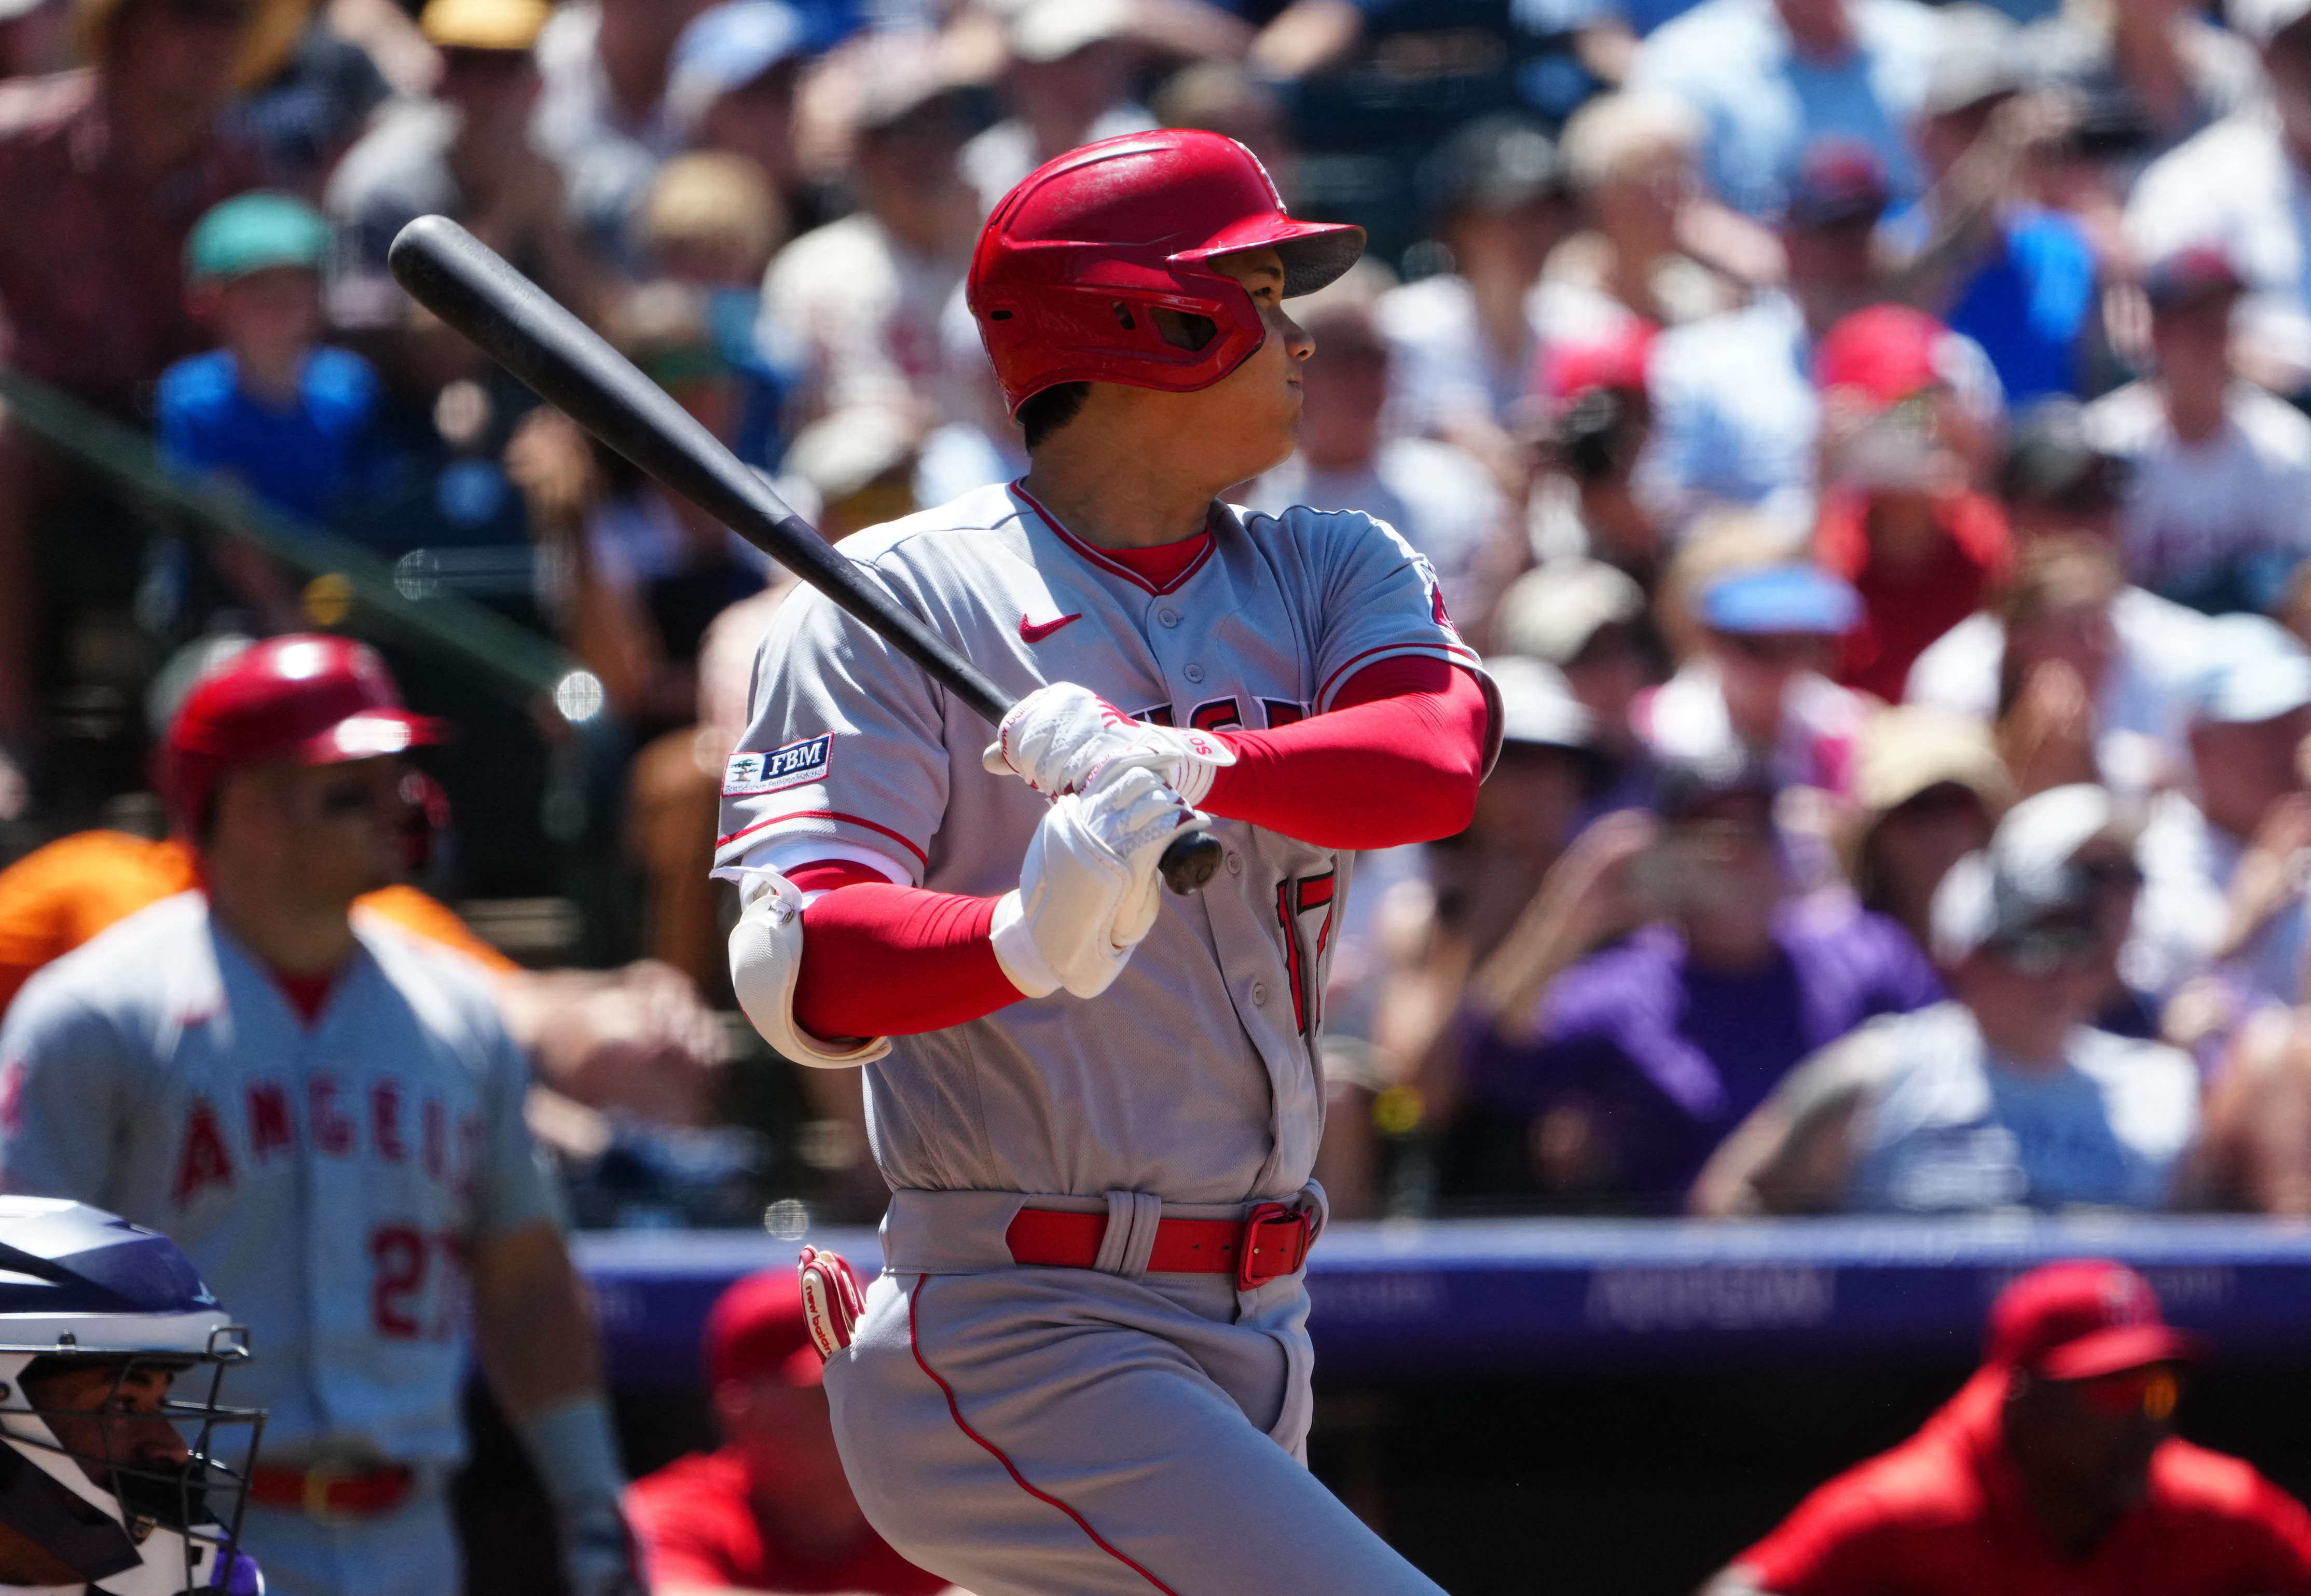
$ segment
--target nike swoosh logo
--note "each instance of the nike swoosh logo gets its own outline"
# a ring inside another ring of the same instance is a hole
[[[1081,613],[1061,616],[1044,623],[1033,623],[1023,615],[1019,627],[1019,632],[1023,641],[1032,644],[1040,642],[1071,623],[1082,618]]]

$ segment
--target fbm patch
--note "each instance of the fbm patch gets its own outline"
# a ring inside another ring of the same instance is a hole
[[[831,759],[831,733],[763,752],[745,752],[732,755],[728,763],[722,791],[725,796],[744,796],[767,793],[823,779],[828,772]]]

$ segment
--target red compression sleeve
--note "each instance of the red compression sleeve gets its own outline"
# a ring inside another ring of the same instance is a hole
[[[1337,694],[1332,711],[1279,728],[1222,733],[1237,757],[1234,765],[1219,769],[1200,808],[1329,848],[1371,849],[1435,840],[1464,831],[1472,817],[1489,733],[1487,702],[1475,676],[1438,658],[1407,656],[1380,661],[1352,676]]]
[[[926,1033],[958,1025],[1005,1007],[1023,996],[1001,969],[990,939],[996,901],[896,885],[877,878],[829,891],[803,911],[805,947],[793,999],[794,1020],[807,1033],[824,1040]],[[792,875],[798,885],[829,867],[809,866]]]

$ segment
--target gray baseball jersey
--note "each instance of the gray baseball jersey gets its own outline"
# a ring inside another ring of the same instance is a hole
[[[1057,993],[943,1032],[903,1038],[866,1074],[870,1131],[885,1174],[900,1189],[1002,1190],[1094,1197],[1120,1189],[1193,1204],[1294,1197],[1312,1169],[1321,1123],[1321,1072],[1314,1051],[1334,913],[1347,887],[1348,857],[1243,823],[1218,821],[1226,864],[1199,895],[1165,898],[1156,925],[1107,993],[1088,1001]],[[1279,727],[1324,709],[1356,670],[1396,655],[1475,661],[1451,626],[1430,568],[1391,529],[1363,514],[1292,509],[1278,518],[1216,507],[1208,552],[1161,588],[1065,531],[1016,487],[994,486],[846,540],[843,551],[872,567],[898,597],[1009,693],[1070,680],[1142,719],[1211,728]],[[1011,889],[1046,799],[981,763],[992,728],[885,642],[813,590],[798,590],[777,612],[758,661],[748,730],[726,773],[718,865],[861,860],[902,883],[981,896]]]
[[[236,1380],[237,1399],[268,1408],[266,1456],[286,1462],[360,1455],[444,1470],[464,1455],[458,1401],[467,1366],[464,1254],[472,1244],[554,1215],[555,1199],[522,1115],[530,1074],[473,964],[368,915],[356,915],[357,951],[310,1031],[259,964],[212,920],[205,896],[192,892],[145,908],[39,972],[22,989],[0,1032],[0,1187],[92,1202],[175,1237],[228,1308],[250,1328],[256,1358]]]

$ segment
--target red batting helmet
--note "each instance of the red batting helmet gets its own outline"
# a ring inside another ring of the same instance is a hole
[[[278,759],[318,765],[387,755],[439,739],[439,723],[404,708],[391,677],[379,655],[363,644],[329,635],[293,634],[254,643],[196,682],[170,723],[160,754],[161,791],[182,826],[196,835],[205,823],[208,798],[224,772],[243,764]]]
[[[1296,222],[1286,214],[1273,182],[1251,153],[1229,137],[1196,129],[1162,129],[1105,139],[1060,156],[1029,175],[998,205],[982,231],[968,277],[968,301],[1013,414],[1035,392],[1062,383],[1098,379],[1173,392],[1198,390],[1224,378],[1260,345],[1266,333],[1246,289],[1207,265],[1211,257],[1259,247],[1275,247],[1284,261],[1286,296],[1312,292],[1345,273],[1363,252],[1362,227]],[[1199,349],[1182,349],[1167,341],[1147,310],[1160,306],[1209,319],[1218,330]]]

